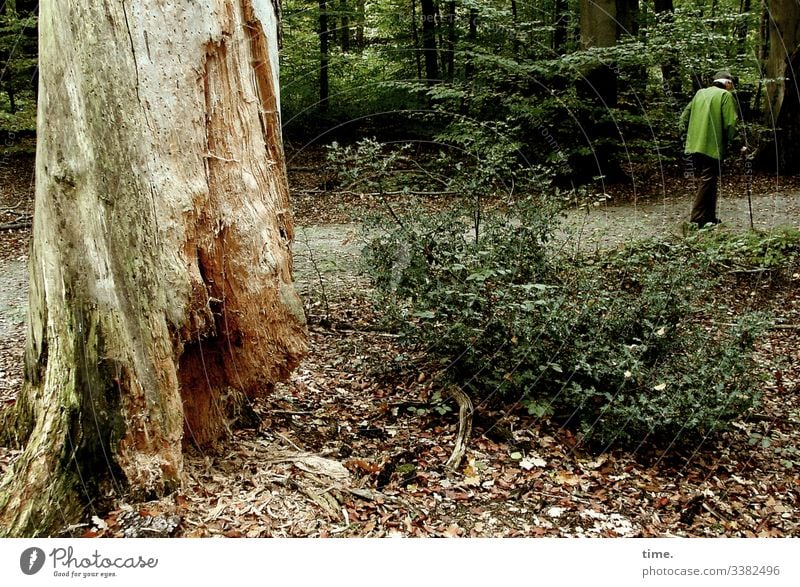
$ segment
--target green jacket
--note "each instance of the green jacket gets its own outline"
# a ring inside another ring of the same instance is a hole
[[[685,149],[685,154],[701,153],[718,160],[722,160],[725,154],[726,148],[736,135],[736,125],[738,118],[734,99],[730,92],[716,86],[711,86],[698,91],[684,110],[680,118],[682,129],[688,127]]]

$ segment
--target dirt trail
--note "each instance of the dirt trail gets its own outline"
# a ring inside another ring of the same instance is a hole
[[[660,234],[679,234],[683,223],[688,219],[690,204],[689,198],[665,198],[660,201],[649,201],[641,204],[629,203],[618,205],[602,205],[582,211],[574,210],[568,214],[565,225],[573,229],[586,246],[604,247]],[[767,229],[782,226],[793,226],[800,229],[800,192],[779,192],[771,194],[753,194],[752,201],[754,228]],[[727,230],[748,230],[750,221],[747,198],[742,194],[729,195],[734,188],[723,186],[722,195],[718,203],[718,215],[723,221],[723,227]]]
[[[689,203],[685,198],[665,198],[658,202],[650,201],[641,204],[629,203],[615,205],[605,204],[567,212],[561,232],[562,238],[570,239],[574,245],[588,249],[600,249],[658,234],[678,234],[688,215]],[[336,290],[338,282],[351,283],[356,278],[361,246],[358,236],[359,226],[354,223],[298,226],[294,245],[295,275],[301,295],[320,291],[320,275],[331,290]],[[20,332],[25,316],[24,302],[28,276],[24,256],[0,261],[0,341]],[[800,192],[753,195],[752,201],[755,228],[764,229],[786,225],[800,227]],[[726,230],[746,230],[749,226],[748,205],[746,197],[725,197],[733,188],[724,186],[717,210]]]

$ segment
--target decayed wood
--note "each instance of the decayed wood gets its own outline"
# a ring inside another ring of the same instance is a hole
[[[453,450],[446,464],[446,468],[450,470],[454,470],[458,469],[463,461],[471,435],[472,427],[472,419],[474,410],[473,405],[471,400],[464,391],[457,387],[450,387],[448,390],[449,395],[457,402],[459,409],[459,423]]]
[[[303,307],[293,288],[290,249],[293,233],[280,132],[276,18],[272,0],[144,0],[140,2],[64,0],[42,4],[40,18],[40,88],[37,135],[36,191],[24,387],[1,433],[27,446],[0,487],[0,535],[44,535],[79,518],[99,496],[155,497],[173,490],[181,481],[183,439],[202,445],[213,443],[228,429],[228,403],[269,391],[273,383],[287,376],[306,350]]]

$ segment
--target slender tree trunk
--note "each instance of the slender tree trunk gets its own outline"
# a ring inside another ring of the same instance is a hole
[[[329,32],[328,14],[326,0],[318,0],[319,14],[319,32],[320,54],[319,81],[319,111],[324,112],[328,110],[329,90]]]
[[[762,6],[759,28],[759,42],[758,53],[760,73],[760,77],[753,108],[755,111],[762,112],[766,109],[762,107],[761,100],[764,88],[764,81],[766,77],[766,67],[769,51],[769,23],[770,23],[768,6],[765,1]]]
[[[438,54],[436,40],[436,28],[435,24],[436,14],[436,10],[434,0],[420,0],[422,17],[422,42],[424,54],[425,68],[425,73],[428,83],[436,83],[439,79]]]
[[[447,78],[451,81],[454,77],[454,71],[456,43],[457,38],[456,33],[456,3],[454,0],[450,0],[448,3],[447,23],[448,37],[446,55],[446,70]]]
[[[516,59],[520,49],[519,36],[519,19],[517,1],[515,0],[511,0],[512,26],[512,53]]]
[[[477,29],[478,11],[474,8],[470,8],[467,39],[467,45],[470,51],[474,51],[477,40]],[[468,56],[465,65],[465,78],[469,80],[474,76],[475,69],[473,60],[471,56]]]
[[[341,28],[340,35],[341,49],[343,53],[348,53],[350,49],[349,10],[348,12],[347,0],[340,0],[340,10],[341,14],[340,16]]]
[[[678,59],[677,50],[668,50],[663,62],[661,64],[661,71],[664,82],[663,87],[671,101],[676,102],[682,97],[682,85],[680,77],[678,73]],[[660,21],[671,23],[674,19],[674,9],[673,0],[656,0],[654,4],[654,11]]]
[[[561,55],[566,53],[567,34],[568,30],[569,9],[567,0],[555,0],[554,5],[552,48],[556,54]]]
[[[587,111],[585,120],[581,122],[587,130],[593,152],[577,165],[588,177],[602,176],[611,181],[621,178],[622,174],[614,141],[618,139],[618,130],[610,112],[618,106],[617,69],[615,63],[609,59],[598,58],[595,62],[584,69],[583,78],[577,84],[578,96],[588,104],[594,105],[592,111]],[[616,44],[620,29],[617,12],[619,4],[618,0],[581,0],[581,45],[583,49],[612,47]]]
[[[438,39],[438,45],[439,49],[438,54],[441,60],[440,71],[446,74],[447,68],[447,54],[446,45],[444,37],[444,30],[439,3],[435,1],[434,3],[435,11],[435,23]]]
[[[416,0],[411,0],[412,16],[411,22],[412,26],[412,32],[414,47],[414,53],[418,79],[423,79],[421,56],[421,48],[418,28],[417,23],[417,19]]]
[[[364,33],[366,16],[365,5],[365,0],[356,0],[357,4],[357,16],[356,39],[356,43],[359,50],[363,50],[365,47],[365,40]]]
[[[0,486],[0,534],[8,536],[47,535],[101,507],[103,498],[149,499],[164,495],[180,486],[183,440],[211,445],[227,431],[226,398],[265,394],[297,364],[305,349],[304,311],[292,285],[290,246],[293,234],[280,129],[276,20],[270,0],[217,0],[199,11],[194,1],[63,0],[42,3],[40,18],[40,93],[37,134],[36,193],[25,362],[25,385],[12,410],[3,413],[3,433],[26,447]]]
[[[622,40],[638,39],[640,13],[639,0],[616,0],[617,41]]]
[[[639,0],[617,0],[616,4],[617,14],[617,43],[635,41],[640,40],[639,29],[641,14]],[[647,73],[644,65],[634,65],[624,69],[628,79],[628,91],[632,90],[637,95],[639,100],[644,99],[647,82]],[[618,65],[617,70],[622,68]]]
[[[740,9],[741,20],[737,24],[735,34],[736,32],[737,44],[737,56],[745,56],[747,51],[746,45],[748,30],[748,22],[751,9],[751,0],[741,0]]]

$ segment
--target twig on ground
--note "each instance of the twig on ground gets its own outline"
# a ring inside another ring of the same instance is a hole
[[[309,261],[317,277],[317,280],[320,286],[322,300],[325,310],[325,318],[327,319],[331,314],[325,284],[322,275],[322,273],[318,265],[312,249],[310,245],[309,240],[305,231],[301,229],[304,239],[303,241],[308,251]]]

